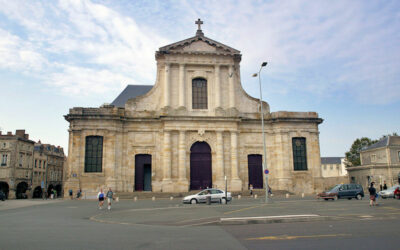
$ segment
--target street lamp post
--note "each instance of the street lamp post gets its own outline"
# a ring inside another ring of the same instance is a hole
[[[266,151],[266,144],[265,140],[264,123],[264,117],[262,100],[262,96],[261,79],[260,73],[263,67],[267,66],[267,62],[263,62],[258,73],[253,74],[253,77],[257,77],[257,75],[259,79],[260,99],[260,104],[261,120],[262,128],[263,148],[263,174],[265,174],[265,203],[268,203],[269,199],[268,194],[269,185],[268,184],[268,174],[265,173],[265,170],[267,170],[267,165],[266,156],[267,158]]]

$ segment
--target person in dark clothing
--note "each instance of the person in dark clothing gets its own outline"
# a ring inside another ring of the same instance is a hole
[[[376,189],[374,187],[374,181],[373,183],[372,181],[369,189],[370,197],[370,206],[376,206]]]
[[[387,190],[387,186],[386,182],[384,182],[383,189],[383,190]]]

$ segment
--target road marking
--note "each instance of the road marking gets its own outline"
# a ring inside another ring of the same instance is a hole
[[[221,221],[235,221],[242,220],[266,219],[272,219],[289,218],[294,218],[311,217],[319,217],[319,215],[313,214],[305,214],[303,215],[288,215],[272,216],[268,216],[250,217],[245,217],[227,218],[220,218]]]
[[[225,214],[229,214],[233,213],[247,210],[256,208],[261,207],[267,205],[265,204],[262,205],[254,206],[240,209],[227,212],[223,213]]]
[[[291,236],[287,235],[273,236],[268,236],[253,238],[248,238],[245,240],[291,240],[309,238],[317,238],[336,237],[340,237],[351,236],[351,234],[328,234],[324,235],[309,235]]]

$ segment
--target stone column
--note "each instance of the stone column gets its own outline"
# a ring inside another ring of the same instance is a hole
[[[234,79],[234,74],[233,65],[229,65],[229,73],[228,71],[229,77],[229,106],[230,108],[234,108],[235,106],[235,96]]]
[[[163,152],[163,175],[162,188],[162,192],[172,192],[173,188],[172,186],[171,175],[171,132],[169,131],[164,131]]]
[[[185,97],[186,93],[185,86],[185,66],[184,64],[180,64],[179,67],[179,107],[185,107]]]
[[[238,175],[239,170],[238,161],[238,136],[236,131],[232,131],[231,134],[231,190],[234,191],[241,191],[242,189],[242,183],[240,179],[239,178],[239,173]]]
[[[216,108],[221,107],[221,103],[220,84],[220,65],[215,65],[215,106]]]
[[[167,63],[165,65],[165,73],[164,90],[164,105],[165,107],[170,106],[170,65],[171,64]]]
[[[185,133],[187,132],[183,131],[180,131],[179,134],[178,156],[179,179],[178,184],[178,190],[176,191],[183,192],[187,192],[188,190],[188,182],[186,174],[186,141],[185,137],[186,137]]]
[[[219,188],[223,189],[225,185],[224,176],[224,154],[223,147],[224,149],[223,142],[223,132],[221,131],[217,131],[216,134],[217,138],[216,151],[216,178],[215,185]]]

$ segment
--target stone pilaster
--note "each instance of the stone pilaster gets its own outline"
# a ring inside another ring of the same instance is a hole
[[[229,73],[228,79],[229,77],[229,107],[231,108],[235,108],[235,93],[234,78],[233,65],[230,65],[229,68],[228,75]]]
[[[179,178],[177,188],[179,192],[187,192],[188,190],[188,181],[186,173],[186,138],[185,131],[180,131],[179,134],[178,156]]]
[[[239,178],[238,169],[239,171],[238,162],[238,135],[236,131],[232,131],[231,134],[231,177],[230,184],[231,182],[230,189],[232,191],[241,191],[242,189],[242,182]]]
[[[221,107],[221,103],[220,84],[220,65],[215,65],[215,106],[216,108]]]
[[[170,64],[168,63],[166,64],[165,65],[165,73],[164,90],[164,106],[166,107],[170,106]]]
[[[180,64],[179,67],[179,107],[185,107],[185,97],[186,93],[185,84],[185,66],[184,64]]]
[[[162,188],[162,192],[171,192],[173,191],[173,187],[171,177],[171,166],[172,168],[171,159],[171,132],[169,131],[164,131],[163,152],[163,175]]]
[[[225,186],[224,175],[224,162],[223,153],[224,155],[223,147],[224,149],[223,142],[223,132],[221,131],[217,131],[216,133],[217,137],[216,152],[216,179],[214,183],[214,186],[217,186],[218,188],[222,188]]]

